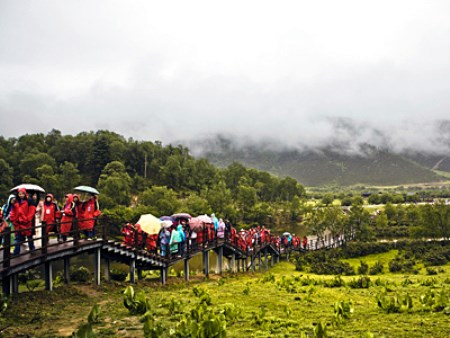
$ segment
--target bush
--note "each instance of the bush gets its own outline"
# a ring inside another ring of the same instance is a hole
[[[111,279],[115,281],[119,281],[121,282],[125,281],[128,275],[128,272],[117,269],[111,269],[110,274]]]
[[[360,266],[358,268],[358,274],[363,275],[367,274],[367,273],[369,269],[369,268],[368,264],[363,261],[360,261]]]
[[[77,282],[84,283],[90,282],[92,278],[90,271],[85,267],[84,266],[76,267],[75,266],[71,268],[70,273],[70,277],[71,281]]]
[[[352,279],[349,283],[348,281],[348,286],[351,288],[368,288],[372,285],[370,277],[366,276],[361,276],[361,277],[357,279]]]
[[[413,273],[415,272],[414,268],[415,264],[415,261],[410,259],[405,259],[404,257],[398,256],[389,262],[389,271],[392,272],[402,272]]]
[[[382,274],[384,270],[384,266],[378,261],[370,268],[369,273],[371,275],[373,275]]]
[[[422,258],[425,265],[426,266],[441,266],[447,264],[448,260],[448,259],[445,254],[446,254],[443,250],[435,249],[425,254],[423,258]]]
[[[337,275],[354,275],[355,273],[354,269],[349,263],[341,261],[337,259],[329,259],[329,260],[321,262],[311,266],[311,272],[316,274]]]

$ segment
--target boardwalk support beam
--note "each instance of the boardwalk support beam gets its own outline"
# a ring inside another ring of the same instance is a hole
[[[52,262],[46,262],[45,264],[44,262],[45,285],[45,289],[49,291],[52,291],[53,289],[53,279]]]
[[[136,281],[135,275],[136,265],[136,261],[137,260],[133,259],[130,262],[130,267],[129,265],[130,273],[130,283],[134,284]]]
[[[189,276],[190,272],[189,267],[189,263],[190,259],[185,259],[184,262],[184,277],[185,281],[189,281]]]
[[[64,282],[65,284],[69,284],[70,282],[70,257],[65,257],[64,260]]]
[[[99,248],[97,248],[94,255],[94,277],[96,285],[100,285],[101,281],[101,249]]]

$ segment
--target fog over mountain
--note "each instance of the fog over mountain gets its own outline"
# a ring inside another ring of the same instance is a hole
[[[275,148],[313,149],[328,147],[359,154],[361,144],[370,144],[383,149],[420,151],[447,154],[450,146],[450,33],[450,3],[446,1],[380,1],[374,2],[321,0],[312,2],[286,1],[230,1],[219,3],[208,1],[132,2],[67,0],[17,1],[7,0],[0,4],[0,136],[15,137],[26,133],[47,132],[53,128],[72,134],[87,130],[108,129],[136,139],[196,143],[198,152],[199,141],[224,135],[238,144],[256,143]]]

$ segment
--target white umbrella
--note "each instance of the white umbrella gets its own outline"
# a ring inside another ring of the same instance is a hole
[[[24,183],[25,184],[21,184],[11,189],[10,192],[18,191],[18,189],[23,188],[27,191],[27,194],[29,191],[33,191],[45,193],[45,190],[41,187],[37,185]]]

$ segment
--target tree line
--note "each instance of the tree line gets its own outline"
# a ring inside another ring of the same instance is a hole
[[[83,132],[76,135],[64,135],[59,131],[54,129],[47,133],[28,134],[15,138],[0,137],[0,195],[5,201],[9,191],[15,185],[26,182],[39,184],[47,191],[53,193],[59,201],[78,184],[96,186],[101,191],[100,200],[102,208],[113,217],[126,219],[131,221],[143,212],[150,212],[156,215],[169,215],[178,211],[185,211],[195,214],[215,212],[233,221],[248,224],[255,222],[274,225],[297,221],[301,218],[305,188],[291,177],[280,178],[263,171],[247,168],[235,162],[224,168],[217,168],[205,159],[196,159],[189,153],[189,149],[183,146],[164,145],[160,142],[142,141],[124,137],[111,131],[101,130],[94,132]]]

